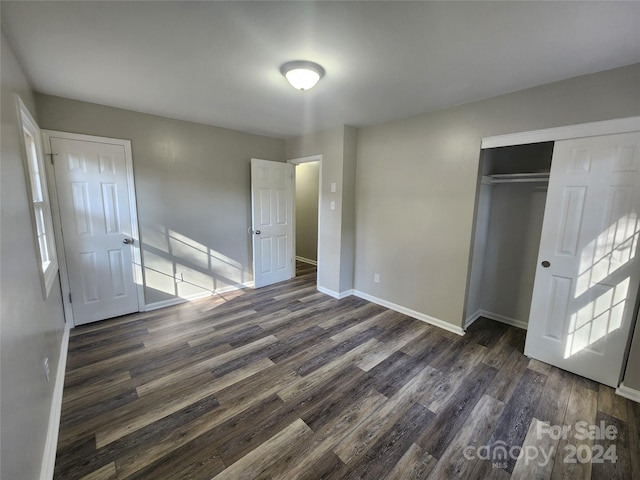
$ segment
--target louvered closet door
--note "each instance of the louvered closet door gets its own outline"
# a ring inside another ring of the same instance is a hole
[[[555,145],[525,350],[527,355],[607,385],[618,386],[630,328],[634,319],[634,311],[640,276],[640,265],[638,248],[640,203],[640,132],[561,141]]]
[[[74,323],[78,325],[138,311],[139,307],[133,272],[132,250],[131,237],[131,219],[124,147],[102,143],[56,138],[50,138],[55,161],[54,165],[72,303]]]

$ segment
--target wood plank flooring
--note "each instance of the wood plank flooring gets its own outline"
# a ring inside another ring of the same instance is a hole
[[[525,331],[481,318],[461,337],[354,297],[336,300],[315,291],[315,268],[298,263],[298,276],[291,281],[257,290],[240,291],[156,311],[122,317],[74,329],[70,341],[55,475],[55,479],[381,479],[588,478],[626,479],[640,478],[640,405],[616,396],[612,389],[523,356]],[[580,423],[613,425],[618,433],[615,439],[576,439],[575,424]],[[617,461],[583,462],[589,452],[608,451],[614,445]],[[540,433],[544,424],[573,427],[566,438]],[[564,463],[572,448],[580,454],[575,463]],[[537,459],[516,456],[519,451],[540,454]],[[551,452],[548,461],[542,462],[542,452]],[[500,448],[513,454],[501,457]]]

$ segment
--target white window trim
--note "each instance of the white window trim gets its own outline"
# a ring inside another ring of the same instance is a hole
[[[58,264],[54,230],[53,225],[45,164],[42,146],[41,133],[37,123],[19,96],[16,94],[16,99],[20,140],[29,206],[30,215],[33,231],[35,247],[37,254],[38,269],[44,299],[47,299],[57,278],[58,270]],[[43,227],[47,245],[49,260],[46,264],[42,261],[43,257],[40,245],[33,198],[32,179],[32,169],[24,137],[26,131],[34,141],[42,191],[42,201],[38,202],[43,211],[44,223]]]

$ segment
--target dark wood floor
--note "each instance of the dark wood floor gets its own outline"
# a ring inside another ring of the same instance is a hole
[[[640,478],[640,406],[615,395],[612,389],[523,357],[524,331],[481,318],[461,337],[354,297],[336,300],[315,291],[315,269],[301,264],[296,279],[272,287],[237,292],[162,310],[128,316],[74,329],[70,340],[55,479],[306,479],[539,478],[592,478],[623,479]],[[577,423],[614,425],[617,439],[577,440],[574,427]],[[539,422],[573,426],[566,439],[538,433]],[[580,463],[589,453],[610,452],[613,444],[618,460]],[[513,447],[541,456],[526,462]],[[577,452],[577,463],[565,463],[572,450]],[[554,452],[548,462],[541,461],[542,452]],[[514,453],[501,458],[499,446]]]

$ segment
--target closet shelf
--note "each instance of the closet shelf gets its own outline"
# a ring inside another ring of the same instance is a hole
[[[550,174],[547,172],[545,173],[527,173],[505,174],[495,174],[483,176],[483,183],[490,184],[515,183],[548,183]]]

